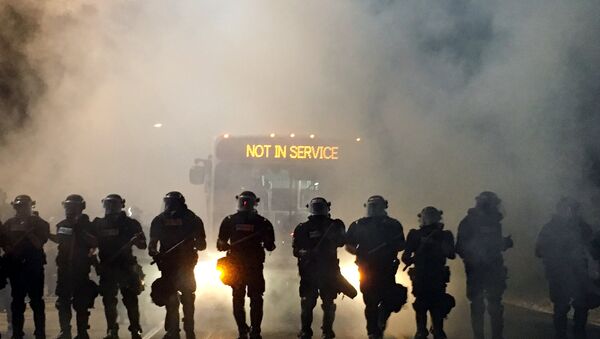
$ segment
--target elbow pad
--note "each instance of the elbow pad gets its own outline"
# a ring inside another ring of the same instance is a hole
[[[267,243],[263,246],[267,251],[271,251],[275,250],[276,246],[275,243]]]
[[[226,242],[219,239],[217,242],[217,250],[220,251],[228,251],[230,249],[230,245]]]
[[[202,251],[206,249],[207,248],[207,244],[205,239],[196,239],[195,242],[195,249],[198,251]]]

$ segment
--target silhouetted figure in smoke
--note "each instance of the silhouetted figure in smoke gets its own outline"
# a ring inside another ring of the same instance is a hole
[[[158,306],[166,306],[165,328],[166,332],[164,339],[180,339],[179,308],[180,302],[183,309],[183,325],[187,339],[195,339],[194,322],[196,280],[194,274],[194,268],[198,260],[198,251],[206,250],[206,236],[202,220],[186,207],[184,196],[178,192],[169,192],[164,198],[164,212],[155,217],[151,224],[149,248],[149,253],[158,265],[161,275],[152,285],[151,297]]]
[[[10,285],[6,284],[4,288],[0,289],[0,311],[6,311],[6,318],[8,325],[7,332],[11,330],[12,319],[10,306],[11,300],[11,290]],[[10,218],[13,214],[14,210],[8,200],[8,196],[4,190],[0,189],[0,226],[2,222]]]
[[[270,221],[258,214],[256,207],[260,200],[253,192],[245,191],[236,197],[238,204],[238,212],[229,216],[222,221],[219,231],[217,246],[218,251],[227,251],[227,258],[235,272],[224,272],[225,275],[230,274],[235,275],[231,282],[233,301],[233,313],[239,332],[239,338],[249,338],[256,339],[261,338],[261,326],[263,315],[263,295],[265,291],[265,282],[263,272],[265,257],[265,250],[272,251],[276,248],[273,227]],[[250,328],[247,324],[244,305],[246,292],[250,300]]]
[[[304,339],[312,338],[313,332],[311,327],[313,318],[313,310],[316,305],[318,297],[321,296],[323,313],[322,329],[323,333],[322,338],[327,339],[335,338],[333,327],[335,316],[336,306],[334,302],[339,291],[338,282],[339,262],[337,256],[337,248],[345,245],[345,224],[339,219],[332,219],[330,215],[330,202],[321,197],[312,199],[308,205],[310,215],[307,221],[298,225],[293,234],[293,255],[298,258],[298,266],[300,278],[301,318],[301,331],[297,337]]]
[[[36,339],[45,338],[45,304],[43,299],[44,281],[44,266],[46,262],[46,258],[43,248],[49,237],[49,224],[34,213],[33,208],[35,203],[28,195],[18,195],[12,203],[17,215],[7,220],[0,229],[0,246],[5,251],[4,262],[8,270],[8,276],[12,290],[12,301],[11,305],[12,317],[13,338],[18,339],[23,338],[24,314],[26,307],[24,298],[29,297],[31,307],[34,313],[35,335]]]
[[[412,283],[412,292],[416,299],[413,305],[416,314],[417,332],[414,339],[427,339],[429,332],[427,328],[427,313],[429,312],[432,322],[432,331],[434,339],[447,339],[446,335],[443,329],[444,320],[455,305],[454,297],[446,293],[446,287],[450,279],[450,271],[446,263],[446,259],[452,259],[456,257],[453,234],[449,231],[445,230],[442,221],[442,211],[430,206],[424,208],[418,216],[420,220],[420,228],[410,230],[407,236],[406,247],[401,259],[408,266],[415,265],[408,270]]]
[[[351,253],[356,255],[361,278],[360,287],[365,304],[365,314],[369,339],[378,339],[382,338],[389,317],[393,309],[397,309],[396,301],[403,298],[396,298],[399,290],[395,280],[395,276],[399,266],[398,253],[405,248],[405,239],[401,223],[387,215],[388,202],[382,196],[371,196],[365,205],[367,212],[367,216],[354,222],[349,226],[346,238],[346,249]],[[406,290],[404,290],[404,300],[406,296]]]
[[[143,274],[142,269],[132,251],[132,246],[142,249],[147,249],[146,239],[140,223],[136,220],[127,216],[123,210],[126,201],[118,194],[109,194],[102,201],[106,216],[93,220],[99,237],[99,260],[98,273],[100,277],[100,292],[102,297],[107,325],[107,335],[104,339],[118,339],[119,326],[117,322],[118,313],[117,308],[118,301],[117,296],[120,291],[129,319],[129,329],[132,339],[141,339],[140,312],[138,302],[138,297],[143,290]]]
[[[57,339],[71,339],[71,330],[72,308],[76,313],[77,334],[76,339],[88,339],[89,319],[90,314],[89,309],[93,307],[98,291],[97,285],[89,278],[92,262],[92,256],[98,242],[93,225],[86,214],[82,214],[87,205],[82,196],[74,194],[68,196],[63,203],[66,219],[57,224],[56,234],[51,235],[51,240],[58,244],[58,254],[56,258],[57,270],[57,277],[56,292],[57,297],[56,306],[59,318],[60,332]]]
[[[467,216],[459,223],[456,247],[456,251],[464,261],[467,280],[467,296],[471,303],[471,319],[474,338],[479,339],[484,339],[484,320],[487,300],[487,310],[490,316],[493,339],[502,339],[504,323],[503,316],[504,309],[502,301],[504,291],[506,290],[507,270],[504,265],[503,252],[513,247],[513,242],[510,236],[503,237],[501,222],[504,216],[501,211],[501,200],[495,193],[486,191],[476,196],[476,206],[468,211]]]
[[[536,256],[542,259],[549,285],[550,298],[554,305],[554,312],[553,319],[557,339],[567,339],[568,320],[567,315],[572,306],[574,309],[574,328],[575,338],[580,339],[586,338],[586,326],[588,314],[588,304],[587,297],[589,284],[588,265],[588,253],[592,236],[592,227],[585,222],[580,214],[580,204],[572,198],[562,198],[557,205],[556,212],[548,223],[544,225],[538,237],[536,247]]]

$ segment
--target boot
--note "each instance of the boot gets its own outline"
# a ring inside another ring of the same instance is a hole
[[[238,330],[239,334],[238,339],[248,339],[248,335],[250,330],[250,328],[246,325],[238,328]]]
[[[333,324],[335,319],[336,305],[332,303],[330,304],[323,304],[322,307],[323,311],[322,330],[323,332],[322,339],[331,339],[335,338],[335,334],[333,330]]]
[[[62,329],[61,330],[57,336],[56,339],[71,339],[72,337],[71,333],[71,329],[69,328],[68,330]]]
[[[473,302],[471,304],[471,322],[473,333],[474,339],[485,339],[484,332],[484,316],[485,306],[481,306]]]
[[[74,339],[90,339],[89,335],[88,334],[87,330],[78,330],[78,332]]]
[[[167,332],[163,337],[163,339],[180,339],[180,335],[179,332]]]
[[[308,332],[302,330],[298,333],[297,337],[300,339],[311,339],[314,333]]]
[[[304,339],[308,339],[312,338],[313,334],[312,328],[313,314],[313,310],[316,304],[316,298],[308,297],[302,297],[301,300],[301,330],[299,334],[298,333],[298,338]]]
[[[555,329],[555,339],[568,339],[567,332],[568,320],[567,316],[570,306],[568,305],[559,305],[555,304],[554,307],[553,321]]]
[[[574,314],[573,320],[574,324],[573,330],[575,339],[587,339],[586,327],[588,318],[588,310],[584,308],[576,308]]]
[[[142,337],[140,333],[140,332],[137,331],[133,332],[132,330],[131,335],[131,339],[142,339]]]
[[[416,324],[417,330],[414,339],[425,339],[429,336],[429,332],[427,329],[427,313],[422,311],[416,311]]]
[[[118,328],[112,328],[107,331],[107,335],[103,338],[106,339],[119,339]]]
[[[59,324],[60,328],[60,332],[56,338],[57,339],[72,339],[71,328],[70,322],[71,324],[72,313],[70,305],[69,307],[63,307],[58,310]]]
[[[488,306],[488,312],[490,316],[490,320],[492,332],[492,339],[503,339],[503,335],[504,321],[503,316],[504,308],[500,300],[490,300]]]
[[[250,298],[250,313],[251,329],[249,335],[249,339],[262,339],[261,332],[261,327],[263,316],[263,296],[255,296]]]
[[[447,337],[443,329],[443,325],[444,319],[442,315],[438,314],[432,314],[432,327],[431,331],[433,334],[433,338],[436,339],[447,339]]]

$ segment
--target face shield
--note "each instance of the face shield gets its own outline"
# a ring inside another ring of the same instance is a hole
[[[243,195],[237,198],[237,210],[241,212],[245,212],[254,211],[256,208],[259,201],[259,199],[251,196],[247,196]]]
[[[163,209],[165,212],[174,213],[181,210],[182,208],[182,204],[178,199],[170,197],[165,197],[163,200]]]
[[[418,215],[419,221],[421,226],[428,226],[437,224],[441,222],[443,212],[433,207],[425,207]]]
[[[386,210],[387,208],[387,203],[385,200],[381,199],[369,199],[369,201],[365,204],[367,216],[369,217],[373,217],[386,216],[387,214]]]
[[[329,216],[330,208],[330,203],[328,203],[325,199],[321,198],[316,198],[312,200],[311,201],[307,206],[309,209],[309,213],[313,216]]]
[[[63,202],[63,207],[65,211],[65,216],[68,218],[74,218],[80,216],[85,208],[83,203],[82,202],[70,201],[67,201]]]
[[[34,202],[30,201],[21,200],[17,200],[12,204],[18,216],[29,216],[33,215],[33,212]]]
[[[124,202],[120,200],[116,199],[104,199],[103,202],[103,207],[105,211],[105,215],[109,215],[116,214],[120,213],[122,211]]]

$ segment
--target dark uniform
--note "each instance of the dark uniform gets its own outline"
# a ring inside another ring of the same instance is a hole
[[[401,222],[382,213],[375,213],[370,216],[362,218],[354,222],[349,226],[346,236],[346,242],[348,250],[357,256],[356,262],[359,268],[361,280],[360,287],[365,305],[365,314],[369,338],[382,338],[386,323],[390,313],[382,307],[386,294],[396,286],[395,276],[399,266],[398,253],[404,249],[405,239]],[[377,199],[383,200],[383,197],[371,197],[369,201]]]
[[[300,279],[300,285],[299,292],[301,300],[301,330],[299,337],[303,339],[311,338],[313,334],[311,327],[313,318],[313,310],[320,295],[322,301],[323,319],[322,325],[323,338],[334,338],[333,324],[335,317],[336,306],[334,302],[339,292],[337,280],[340,269],[337,254],[337,248],[345,245],[345,225],[340,219],[333,219],[328,215],[310,215],[308,221],[298,225],[293,234],[293,255],[298,258],[298,264]]]
[[[44,282],[44,266],[46,262],[46,257],[43,248],[49,237],[49,224],[38,216],[34,214],[17,216],[7,220],[0,229],[0,245],[5,252],[5,261],[8,271],[8,276],[12,290],[12,301],[11,305],[12,317],[13,339],[23,338],[24,314],[26,307],[24,298],[29,297],[29,302],[34,314],[35,332],[36,338],[45,338],[45,306],[43,298]],[[13,204],[19,204],[19,196]],[[28,196],[29,203],[33,203]]]
[[[535,254],[543,260],[546,275],[549,285],[550,298],[554,305],[554,312],[553,319],[557,339],[567,339],[568,312],[572,306],[574,309],[574,324],[575,338],[586,338],[586,326],[588,314],[587,296],[588,280],[587,255],[592,237],[592,228],[578,214],[564,215],[560,212],[553,216],[550,222],[544,225],[538,237]],[[572,207],[559,206],[559,209],[568,208],[578,209],[576,202],[564,199],[560,204],[572,205]]]
[[[194,268],[198,260],[198,251],[206,249],[206,236],[202,220],[186,207],[184,197],[179,192],[171,192],[164,198],[167,204],[166,211],[155,217],[151,224],[150,235],[150,253],[155,259],[161,272],[161,279],[170,283],[172,288],[164,298],[166,299],[165,338],[179,338],[180,326],[179,306],[181,303],[183,310],[183,326],[186,333],[186,338],[191,339],[195,338],[194,327],[195,296],[196,284],[194,273]],[[161,244],[158,254],[153,253],[157,242]],[[178,205],[174,207],[168,206],[174,203]]]
[[[56,235],[52,235],[52,240],[58,243],[58,254],[56,258],[57,272],[57,281],[55,293],[57,297],[56,306],[58,313],[61,332],[58,338],[65,339],[71,338],[71,327],[72,309],[76,311],[77,339],[89,338],[87,331],[89,327],[89,309],[93,307],[94,300],[97,294],[97,286],[90,280],[89,275],[91,270],[93,249],[98,245],[93,226],[88,216],[82,213],[76,220],[65,219],[56,225]]]
[[[236,271],[236,281],[232,284],[233,312],[238,329],[240,338],[246,338],[249,332],[250,338],[261,338],[261,326],[263,315],[263,295],[265,291],[265,281],[263,273],[265,258],[265,250],[272,251],[276,248],[275,243],[273,226],[267,219],[259,215],[254,208],[255,204],[258,200],[252,192],[253,202],[247,204],[248,210],[241,210],[234,214],[227,217],[222,221],[219,231],[217,247],[219,251],[227,251],[228,258],[235,263]],[[251,328],[247,324],[244,304],[246,293],[250,299],[250,318]],[[238,199],[245,199],[251,192],[243,192]]]
[[[467,216],[459,223],[456,247],[456,251],[464,262],[467,281],[467,296],[471,303],[471,321],[475,339],[484,338],[484,316],[487,300],[487,309],[490,316],[492,331],[492,338],[497,339],[503,338],[503,312],[504,308],[502,302],[503,294],[507,286],[507,270],[504,265],[503,252],[512,247],[512,240],[508,237],[503,237],[501,220],[504,216],[497,210],[501,200],[492,192],[484,192],[477,197],[477,205],[468,211]]]
[[[130,325],[128,329],[131,333],[132,338],[139,338],[142,331],[140,323],[140,315],[138,303],[138,297],[143,290],[143,275],[141,268],[132,252],[132,245],[138,245],[142,250],[146,248],[145,238],[140,223],[136,220],[128,217],[123,211],[115,214],[109,214],[102,218],[95,218],[94,224],[99,236],[99,251],[100,267],[99,271],[100,279],[100,292],[102,296],[107,326],[108,338],[118,338],[117,307],[118,302],[117,297],[119,290],[122,297],[123,303],[126,307]]]
[[[443,320],[449,313],[455,303],[453,298],[446,293],[446,287],[450,277],[450,271],[445,260],[455,258],[454,238],[451,232],[443,229],[444,225],[440,221],[442,212],[432,207],[427,207],[420,215],[428,213],[427,209],[434,209],[433,214],[439,213],[440,218],[432,223],[422,223],[420,228],[410,230],[407,236],[406,247],[401,260],[408,266],[415,265],[408,271],[412,282],[412,292],[415,297],[413,307],[416,313],[417,331],[414,339],[426,339],[429,333],[427,329],[427,311],[430,315],[432,320],[432,331],[435,339],[446,339],[443,327]]]

